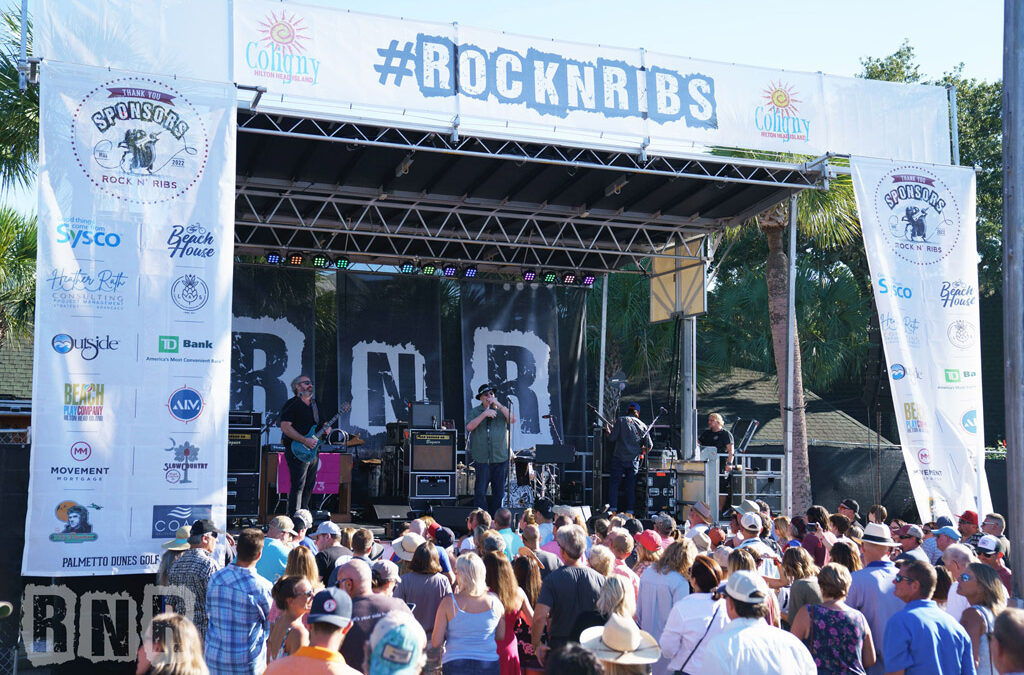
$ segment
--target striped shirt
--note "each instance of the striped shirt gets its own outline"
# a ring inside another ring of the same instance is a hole
[[[269,614],[271,606],[271,583],[257,574],[251,569],[231,565],[217,572],[210,581],[206,601],[209,618],[209,625],[204,656],[211,673],[257,675],[266,669],[266,641],[269,635]]]

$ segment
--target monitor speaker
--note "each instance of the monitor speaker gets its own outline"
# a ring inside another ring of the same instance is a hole
[[[475,509],[471,506],[451,506],[433,505],[431,513],[432,517],[441,525],[449,528],[458,533],[463,533],[467,532],[466,523],[467,516]]]
[[[371,504],[374,519],[380,521],[388,521],[392,520],[405,519],[409,517],[410,507],[407,502],[402,504]]]

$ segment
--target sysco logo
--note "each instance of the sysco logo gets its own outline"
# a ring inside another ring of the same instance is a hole
[[[913,295],[912,288],[901,283],[888,280],[884,277],[880,277],[878,283],[879,295],[885,295],[890,294],[896,297],[904,299],[910,299]]]
[[[102,230],[90,231],[82,229],[74,229],[65,222],[57,226],[57,244],[70,243],[72,250],[80,245],[85,246],[107,247],[112,248],[118,247],[122,241],[119,234]]]

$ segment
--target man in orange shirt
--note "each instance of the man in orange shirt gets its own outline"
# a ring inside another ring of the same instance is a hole
[[[360,671],[348,665],[339,652],[342,643],[351,626],[351,600],[346,592],[336,587],[321,590],[314,598],[308,618],[310,631],[309,646],[301,647],[292,655],[273,661],[265,671],[266,675],[360,675]],[[276,648],[276,645],[268,645],[268,649]]]

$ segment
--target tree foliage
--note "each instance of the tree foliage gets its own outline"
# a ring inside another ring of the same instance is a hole
[[[38,156],[38,140],[39,108],[38,87],[31,85],[25,93],[19,90],[18,62],[20,53],[20,13],[9,10],[0,15],[0,188],[5,191],[14,186],[25,186],[30,184],[34,178]],[[31,27],[28,34],[31,45]]]

